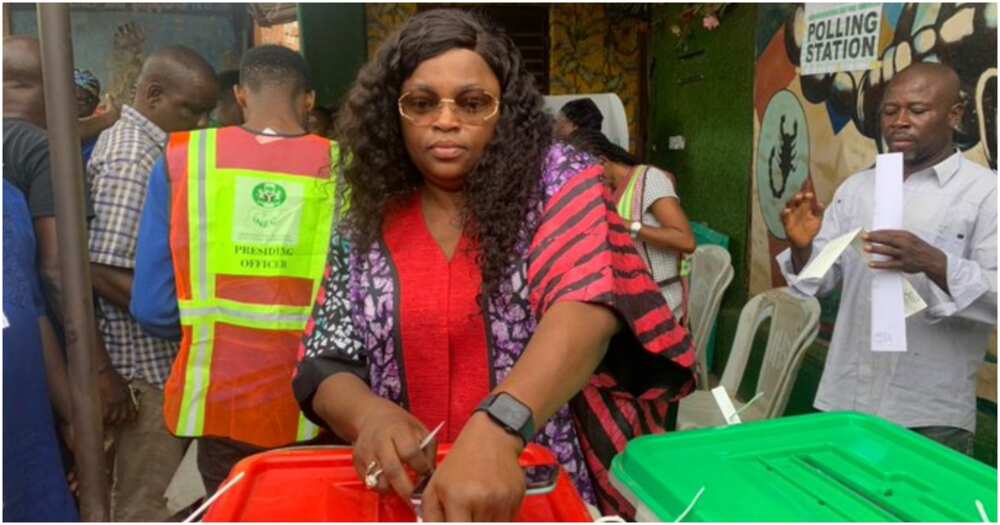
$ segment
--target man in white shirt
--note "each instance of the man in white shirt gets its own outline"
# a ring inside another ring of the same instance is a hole
[[[864,236],[866,252],[887,256],[886,260],[872,261],[854,250],[846,250],[823,279],[796,283],[796,275],[832,239],[859,227],[871,228],[874,203],[874,169],[852,175],[838,188],[826,213],[812,193],[798,193],[783,210],[782,218],[791,247],[776,257],[785,278],[801,293],[824,295],[841,286],[842,294],[835,329],[815,402],[816,409],[827,411],[850,410],[874,414],[909,428],[967,454],[972,453],[976,411],[975,384],[992,329],[997,320],[996,173],[966,159],[955,148],[952,135],[964,111],[959,92],[959,78],[953,70],[941,64],[920,63],[903,70],[889,83],[880,108],[881,128],[890,151],[904,153],[904,229],[873,231]],[[871,351],[871,281],[874,269],[901,271],[927,303],[929,308],[906,319],[908,352],[888,353]]]

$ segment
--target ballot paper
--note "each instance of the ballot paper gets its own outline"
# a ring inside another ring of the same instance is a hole
[[[863,229],[859,227],[845,234],[835,238],[828,242],[816,257],[812,259],[798,275],[796,282],[812,279],[822,279],[847,248],[851,247],[854,241],[860,236]]]
[[[871,293],[871,350],[875,352],[905,352],[907,348],[904,300],[904,286],[905,278],[900,271],[874,270]],[[901,153],[877,155],[876,164],[873,223],[872,230],[901,229],[903,218],[903,157]],[[877,260],[885,256],[875,256]]]
[[[712,389],[711,393],[718,406],[727,425],[742,423],[741,419],[738,414],[724,386],[720,385]]]
[[[795,283],[813,279],[822,279],[832,267],[847,248],[852,248],[868,262],[872,261],[872,256],[864,251],[864,242],[861,236],[866,232],[859,227],[828,242],[816,257],[812,259],[798,275]],[[927,307],[925,302],[905,277],[903,281],[904,315],[908,317],[921,311]]]
[[[908,279],[903,278],[904,313],[907,318],[926,309],[927,304],[912,285]],[[865,260],[867,264],[873,260],[873,256],[864,250],[864,243],[862,236],[866,232],[862,231],[851,241],[851,245]]]

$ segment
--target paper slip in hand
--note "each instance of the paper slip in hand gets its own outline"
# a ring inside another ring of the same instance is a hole
[[[858,228],[830,241],[820,252],[799,274],[795,283],[810,279],[822,279],[841,255],[850,246],[868,262],[873,260],[870,254],[864,251],[864,242],[862,238],[863,228]],[[904,316],[908,317],[923,310],[927,307],[926,303],[905,277],[902,282],[904,306]]]
[[[908,280],[904,278],[903,283],[904,305],[904,313],[906,317],[908,317],[923,310],[928,306],[919,294],[913,287]]]
[[[925,309],[928,306],[907,278],[903,278],[904,316],[908,317]],[[864,251],[864,243],[861,235],[858,235],[851,244],[856,251],[864,258],[868,264],[874,259],[869,253]]]
[[[846,249],[851,246],[854,241],[859,238],[862,228],[859,227],[845,234],[835,238],[828,242],[816,257],[810,262],[806,266],[798,275],[797,282],[809,279],[822,279]]]
[[[876,270],[871,280],[871,351],[876,352],[905,352],[907,348],[904,300],[904,284],[906,280],[902,273],[894,271]],[[876,159],[876,171],[874,185],[874,206],[872,224],[872,230],[899,229],[903,227],[903,155],[899,153],[879,154]]]

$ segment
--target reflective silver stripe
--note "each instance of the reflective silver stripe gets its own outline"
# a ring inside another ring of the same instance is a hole
[[[201,425],[204,414],[204,407],[206,388],[209,373],[208,368],[208,359],[210,332],[210,328],[207,324],[201,323],[195,329],[193,351],[189,357],[192,361],[188,366],[186,381],[191,381],[190,397],[183,400],[185,406],[181,406],[182,413],[185,417],[183,422],[185,432],[181,435],[192,436],[201,435]],[[194,373],[192,374],[192,364]]]
[[[204,300],[209,298],[207,286],[208,281],[207,248],[207,214],[206,161],[206,149],[207,131],[198,131],[199,138],[198,153],[198,219],[199,224],[198,231],[199,248],[198,275],[198,299]]]
[[[280,314],[261,312],[253,312],[229,308],[220,306],[210,307],[186,309],[181,309],[181,315],[187,318],[192,318],[214,316],[224,316],[237,319],[241,319],[253,322],[279,322],[294,323],[299,322],[304,326],[307,322],[309,318],[309,314]]]

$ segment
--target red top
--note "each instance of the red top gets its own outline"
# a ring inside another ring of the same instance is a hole
[[[469,238],[463,235],[450,261],[430,233],[423,212],[420,197],[418,193],[387,218],[383,227],[384,239],[399,278],[399,292],[400,331],[405,380],[411,411],[429,430],[444,422],[440,441],[453,442],[474,410],[490,391],[490,374],[485,323],[477,299],[482,283],[481,271],[475,261],[474,246]]]

